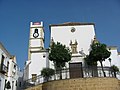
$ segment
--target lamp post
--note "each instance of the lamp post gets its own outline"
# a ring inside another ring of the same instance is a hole
[[[111,58],[108,59],[110,63],[110,67],[109,75],[109,78],[111,73],[112,74],[111,72],[110,74],[111,71]]]

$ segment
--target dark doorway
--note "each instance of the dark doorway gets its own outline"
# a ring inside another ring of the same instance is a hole
[[[82,79],[83,75],[82,64],[82,62],[76,62],[74,63],[69,63],[69,68],[70,74],[70,78],[80,78],[81,77]]]

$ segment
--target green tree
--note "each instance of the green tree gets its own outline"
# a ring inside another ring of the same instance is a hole
[[[91,52],[90,50],[89,56],[90,60],[93,60],[95,62],[99,61],[101,65],[102,70],[104,75],[105,78],[106,76],[106,75],[104,71],[102,62],[106,60],[104,59],[106,59],[111,56],[109,55],[111,54],[107,49],[107,48],[106,44],[103,44],[99,42],[94,42],[93,44],[92,42],[91,48]]]
[[[49,60],[53,61],[54,65],[56,70],[60,70],[60,72],[62,68],[65,67],[65,63],[71,60],[71,53],[68,47],[67,49],[66,46],[61,44],[60,42],[55,43],[53,42],[51,46],[50,52],[49,55]],[[60,73],[60,80],[62,78]]]
[[[114,74],[114,77],[116,77],[116,72],[119,72],[119,68],[117,66],[113,65],[111,66],[111,70]]]
[[[97,63],[97,62],[93,60],[92,59],[89,55],[86,55],[85,59],[84,57],[85,62],[85,66],[90,67],[98,64]]]
[[[85,63],[86,70],[87,68],[89,72],[90,71],[91,72],[93,77],[97,77],[98,76],[97,69],[97,61],[95,61],[88,55],[86,55],[85,59],[84,57]]]
[[[46,81],[50,80],[48,79],[52,77],[50,76],[53,76],[55,73],[54,69],[48,68],[44,68],[41,70],[41,74],[45,79]]]

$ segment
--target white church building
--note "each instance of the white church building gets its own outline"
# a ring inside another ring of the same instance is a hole
[[[68,23],[56,24],[52,24],[49,26],[50,30],[50,35],[51,33],[50,40],[50,44],[53,42],[59,42],[67,46],[65,47],[69,47],[72,53],[72,57],[69,65],[66,66],[68,67],[73,63],[79,63],[80,61],[81,67],[84,66],[84,60],[83,58],[87,55],[88,55],[90,50],[90,46],[94,39],[96,39],[95,36],[95,24],[93,23],[84,23],[70,22],[66,22]],[[48,49],[45,49],[44,46],[44,39],[45,41],[44,34],[44,27],[43,22],[31,22],[30,25],[30,29],[29,44],[28,55],[28,59],[26,62],[24,73],[24,79],[26,80],[37,76],[41,74],[41,72],[40,72],[43,68],[48,67],[52,68],[54,67],[52,62],[50,61],[49,61],[48,57],[49,53]],[[108,66],[115,65],[119,67],[120,70],[120,52],[119,54],[116,47],[111,46],[107,48],[111,51],[111,55],[109,59],[104,62],[103,63],[104,66]],[[111,63],[110,61],[111,59]]]
[[[64,45],[66,45],[66,47],[70,47],[69,48],[72,52],[72,58],[71,62],[82,62],[83,65],[84,63],[83,59],[84,57],[84,56],[88,54],[90,49],[90,46],[92,42],[93,41],[95,36],[95,32],[94,23],[75,23],[67,22],[69,23],[57,24],[50,25],[51,37],[51,39],[55,42],[59,42],[63,44]]]

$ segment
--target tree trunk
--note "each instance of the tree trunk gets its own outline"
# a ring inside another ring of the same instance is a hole
[[[106,75],[104,71],[102,61],[100,60],[101,67],[103,72],[104,77],[106,77]]]
[[[93,72],[93,66],[91,66],[92,77],[94,77]]]
[[[62,78],[62,73],[60,69],[60,81]]]
[[[116,79],[116,71],[114,71],[114,76]]]
[[[97,65],[93,65],[93,75],[94,77],[98,77],[98,74]]]

